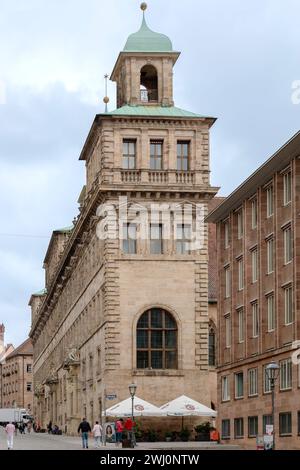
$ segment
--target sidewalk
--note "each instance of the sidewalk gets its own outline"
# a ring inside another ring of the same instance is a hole
[[[19,433],[14,439],[14,450],[81,450],[82,446],[81,437],[58,436],[45,434],[37,434],[33,432],[30,434],[20,435]],[[240,447],[232,445],[223,445],[207,442],[157,442],[153,443],[139,443],[135,449],[125,449],[128,450],[154,450],[167,450],[169,451],[176,450],[236,450]],[[7,450],[7,443],[4,429],[1,426],[0,431],[0,450]],[[106,446],[102,446],[99,451],[112,450],[123,451],[122,447],[116,447],[115,444],[109,444]],[[89,441],[89,450],[95,450],[94,444],[94,440],[90,438]]]

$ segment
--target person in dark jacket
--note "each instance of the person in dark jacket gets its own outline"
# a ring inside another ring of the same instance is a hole
[[[88,449],[88,440],[89,432],[91,432],[91,428],[89,423],[87,421],[84,417],[78,428],[78,433],[79,435],[81,431],[82,438],[82,442],[83,446],[84,449]]]

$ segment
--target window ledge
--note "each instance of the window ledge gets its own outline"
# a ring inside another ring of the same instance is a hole
[[[134,369],[133,371],[133,375],[136,376],[151,376],[149,377],[158,376],[164,376],[169,377],[173,376],[178,377],[182,377],[184,376],[184,372],[180,370],[160,370],[158,369],[154,370],[150,370]]]

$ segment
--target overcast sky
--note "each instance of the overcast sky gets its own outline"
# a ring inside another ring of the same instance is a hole
[[[119,51],[123,48],[129,34],[139,29],[141,18],[138,0],[0,0],[0,194],[2,210],[0,228],[0,320],[6,324],[6,341],[17,345],[26,338],[30,327],[30,311],[27,305],[31,293],[44,288],[43,258],[53,229],[70,225],[77,212],[77,199],[84,181],[84,164],[77,160],[95,114],[103,111],[104,74],[111,72]],[[184,0],[148,0],[147,22],[152,29],[169,35],[176,50],[182,51],[182,55],[175,68],[175,104],[181,108],[219,118],[212,131],[211,155],[212,185],[222,186],[221,195],[227,195],[278,148],[300,128],[300,106],[292,103],[292,83],[300,79],[300,0]],[[108,88],[111,99],[110,109],[114,109],[114,83]]]

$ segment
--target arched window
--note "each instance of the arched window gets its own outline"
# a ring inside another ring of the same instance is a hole
[[[141,101],[146,102],[158,102],[158,84],[157,71],[155,67],[151,65],[145,65],[141,70],[140,86],[141,94]]]
[[[137,369],[177,369],[177,342],[178,332],[176,322],[172,315],[164,310],[157,308],[153,308],[144,313],[140,318],[137,325]]]
[[[215,329],[213,325],[212,324],[209,328],[209,343],[208,341],[209,349],[209,366],[215,366],[216,364],[216,338]]]

